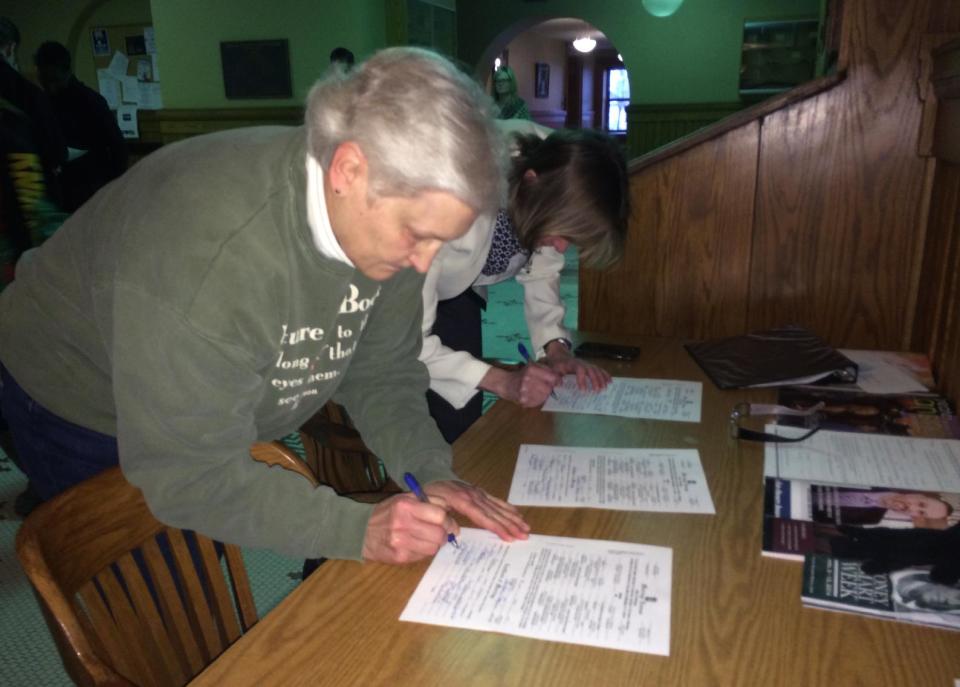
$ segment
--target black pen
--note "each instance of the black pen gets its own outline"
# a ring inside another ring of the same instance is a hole
[[[430,503],[428,498],[422,489],[419,483],[412,473],[404,472],[404,478],[405,482],[418,499],[420,501],[424,503]],[[454,534],[449,532],[447,536],[447,541],[458,548],[460,546]]]
[[[518,342],[517,346],[520,354],[528,365],[531,363],[531,358],[529,353],[526,347],[522,342]],[[554,390],[552,388],[550,394],[552,398],[556,399],[558,398]]]

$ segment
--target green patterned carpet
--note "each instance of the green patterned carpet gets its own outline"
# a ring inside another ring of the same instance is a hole
[[[26,479],[0,451],[0,685],[7,687],[55,687],[72,685],[64,670],[35,600],[14,554],[14,540],[20,521],[13,511],[14,498],[25,489]],[[529,346],[529,339],[523,319],[523,289],[512,280],[490,288],[488,307],[483,318],[484,356],[513,361],[517,359],[517,341],[523,341]],[[262,617],[299,583],[302,561],[283,557],[264,550],[245,550],[244,554],[258,611]],[[561,280],[561,296],[567,305],[566,326],[575,329],[577,318],[577,262],[575,253],[571,248]],[[485,398],[485,408],[496,399]]]

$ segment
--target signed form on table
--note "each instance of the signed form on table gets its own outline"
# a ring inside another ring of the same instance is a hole
[[[577,388],[575,376],[567,375],[561,386],[555,387],[556,398],[548,398],[542,409],[546,411],[609,415],[634,418],[699,422],[701,414],[702,383],[689,381],[614,377],[611,383],[601,392],[582,391]]]
[[[400,617],[404,621],[496,632],[540,639],[669,656],[671,601],[672,549],[630,543],[533,535],[528,540],[506,543],[485,529],[461,528],[460,548],[445,546],[438,552]]]
[[[694,449],[587,448],[523,444],[520,448],[508,499],[510,503],[517,505],[602,508],[618,510],[636,510],[666,512],[705,513],[711,514],[715,512],[698,452]]]

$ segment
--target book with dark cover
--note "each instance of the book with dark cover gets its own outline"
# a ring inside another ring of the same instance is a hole
[[[795,325],[743,335],[689,344],[684,347],[719,389],[726,389],[810,383],[814,381],[844,383],[856,382],[857,376],[857,365],[807,329]]]
[[[778,403],[792,408],[805,409],[822,402],[824,406],[817,414],[815,422],[820,428],[830,430],[933,438],[960,439],[960,421],[946,398],[932,394],[901,394],[881,395],[829,388],[802,388],[786,387],[778,390]],[[778,424],[807,427],[811,419],[801,417],[779,416]]]
[[[950,629],[960,629],[960,586],[938,584],[931,581],[929,571],[919,567],[878,574],[866,574],[859,561],[845,560],[823,555],[808,555],[804,562],[802,600],[805,606],[866,615],[899,621]]]

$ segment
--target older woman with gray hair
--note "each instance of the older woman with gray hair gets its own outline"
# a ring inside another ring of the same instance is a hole
[[[478,215],[490,213],[500,201],[500,143],[491,123],[489,97],[448,61],[426,50],[398,48],[380,52],[348,74],[333,74],[310,92],[305,128],[269,127],[233,130],[186,140],[154,152],[95,195],[41,249],[0,297],[2,402],[24,469],[45,500],[117,462],[160,521],[239,545],[268,548],[302,558],[335,557],[402,563],[434,554],[460,528],[451,515],[457,511],[506,540],[525,538],[529,529],[515,508],[455,478],[449,448],[429,418],[424,399],[428,376],[419,362],[422,278],[442,245],[465,234]],[[332,396],[345,406],[364,439],[394,477],[414,473],[425,486],[430,503],[402,493],[373,506],[354,502],[289,472],[269,470],[249,457],[251,443],[276,439],[296,430]]]

